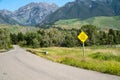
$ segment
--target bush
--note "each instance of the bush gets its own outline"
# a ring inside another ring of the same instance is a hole
[[[33,45],[32,43],[33,47],[34,48],[38,48],[40,44],[39,42],[36,38],[34,39],[33,40]]]
[[[21,46],[25,46],[26,45],[26,41],[24,40],[25,41],[20,41],[19,44]]]

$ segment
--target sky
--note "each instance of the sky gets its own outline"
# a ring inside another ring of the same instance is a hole
[[[70,2],[75,0],[0,0],[0,10],[5,9],[9,10],[10,11],[14,11],[21,7],[26,5],[27,4],[31,3],[32,2],[41,2],[54,3],[58,5],[60,7],[64,5],[65,3]]]

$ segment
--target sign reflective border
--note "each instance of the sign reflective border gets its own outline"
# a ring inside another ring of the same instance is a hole
[[[79,39],[84,43],[88,38],[88,37],[86,33],[82,31],[78,36],[78,40]]]

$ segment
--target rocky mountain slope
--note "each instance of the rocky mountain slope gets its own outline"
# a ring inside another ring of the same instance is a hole
[[[41,23],[42,20],[48,15],[53,12],[58,8],[56,4],[41,3],[31,3],[27,5],[22,7],[15,11],[13,16],[12,17],[19,22],[25,25],[35,25],[39,23]]]
[[[17,10],[13,12],[12,12],[5,10],[1,10],[0,13],[0,23],[6,23],[11,24],[15,23],[18,24],[15,22],[18,22],[23,25],[28,25],[32,26],[38,24],[42,22],[46,16],[52,13],[57,9],[58,9],[58,6],[57,5],[53,3],[53,4],[44,3],[40,2],[41,3],[31,3],[22,7]]]
[[[6,10],[0,10],[0,24],[15,24],[13,25],[17,24],[21,24],[19,23],[15,20],[10,17],[10,16],[12,13],[10,11]]]

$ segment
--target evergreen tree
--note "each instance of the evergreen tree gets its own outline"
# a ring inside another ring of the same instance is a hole
[[[97,37],[97,31],[96,26],[92,25],[83,25],[81,28],[82,31],[86,32],[89,37],[88,38],[88,43],[91,45],[95,45],[97,41],[96,38],[97,40],[96,35]]]
[[[10,38],[12,42],[12,44],[17,44],[18,43],[18,39],[16,34],[10,34]]]
[[[17,37],[18,41],[19,42],[24,40],[24,36],[22,32],[18,33]]]

